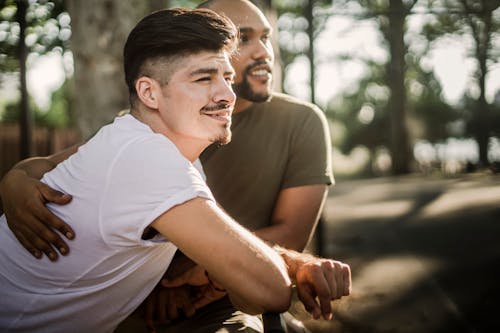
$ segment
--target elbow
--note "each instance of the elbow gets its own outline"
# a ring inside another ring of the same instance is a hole
[[[292,289],[290,280],[286,277],[279,279],[275,279],[264,284],[259,287],[257,292],[254,290],[251,295],[247,295],[247,297],[240,297],[243,296],[230,292],[229,296],[234,306],[239,310],[249,314],[254,315],[271,312],[276,313],[286,312],[290,308],[292,296]]]
[[[288,288],[282,290],[279,294],[277,292],[271,303],[269,303],[264,312],[267,312],[280,313],[288,311],[291,305],[292,293],[292,289],[290,285]]]
[[[248,314],[252,315],[256,315],[266,313],[279,313],[286,312],[290,308],[291,302],[292,293],[291,288],[284,289],[280,292],[273,291],[267,294],[265,298],[256,299],[252,302],[247,301],[249,300],[244,300],[230,293],[229,296],[233,305],[239,310]]]
[[[290,308],[292,296],[292,284],[288,276],[283,276],[283,277],[274,281],[273,285],[268,286],[268,290],[265,294],[265,299],[263,302],[263,312],[270,312],[279,313],[287,311]]]

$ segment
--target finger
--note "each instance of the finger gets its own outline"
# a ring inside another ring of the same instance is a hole
[[[37,216],[35,212],[38,209],[36,205],[28,206],[29,213],[20,215],[16,213],[16,217],[13,217],[7,220],[10,229],[23,236],[25,241],[22,246],[36,249],[40,252],[43,252],[47,254],[51,260],[57,260],[58,255],[49,244],[55,241],[56,245],[60,243],[56,241],[59,237],[55,231],[48,228]],[[41,207],[46,210],[44,206],[40,204]],[[67,253],[67,250],[63,250],[61,251]]]
[[[331,291],[330,286],[325,278],[323,271],[323,266],[319,267],[313,271],[312,280],[311,282],[314,287],[315,292],[319,301],[322,315],[326,319],[331,319],[332,315],[331,303],[332,295]]]
[[[167,307],[168,315],[169,319],[173,320],[174,319],[178,318],[178,314],[177,305],[174,298],[172,297],[168,299],[170,300],[169,301],[166,307]]]
[[[350,266],[346,264],[343,264],[342,269],[342,273],[344,284],[344,296],[347,296],[351,294],[352,288],[352,280]]]
[[[182,309],[186,317],[189,318],[193,316],[195,314],[196,310],[196,309],[193,303],[190,299],[187,298],[186,297],[182,303]]]
[[[36,225],[33,225],[33,228],[36,233],[47,242],[53,245],[58,250],[60,254],[64,255],[68,254],[70,250],[68,245],[63,239],[60,234],[53,230],[51,227],[52,222],[47,223],[49,217],[54,215],[48,210],[44,208],[44,211],[38,212],[37,211],[36,216],[40,222]],[[74,234],[74,233],[71,230],[70,235],[72,239]],[[62,229],[65,230],[65,228]]]
[[[186,282],[186,280],[185,275],[183,275],[173,279],[164,279],[161,281],[161,285],[164,287],[170,288],[179,287],[185,284]]]
[[[344,270],[343,265],[340,261],[335,264],[335,274],[338,288],[337,289],[337,299],[339,299],[346,294],[345,293],[346,282],[344,278]]]
[[[25,249],[31,253],[35,258],[40,259],[42,258],[43,254],[34,247],[31,244],[22,234],[16,231],[13,231],[14,235]]]
[[[58,258],[57,252],[54,249],[50,244],[50,243],[46,241],[33,232],[31,229],[24,229],[23,233],[26,238],[30,240],[31,244],[37,249],[42,252],[52,261],[56,261]]]
[[[337,295],[342,284],[342,278],[341,271],[336,269],[335,264],[332,260],[324,260],[321,265],[326,283],[327,282],[330,292],[331,300],[338,298]],[[340,284],[338,283],[340,279]]]
[[[312,315],[314,319],[319,319],[321,312],[319,304],[315,301],[315,295],[311,287],[308,284],[302,283],[297,285],[297,294],[300,300],[303,304],[305,309]]]
[[[68,203],[72,200],[72,196],[53,189],[49,186],[45,184],[40,182],[41,183],[38,183],[37,187],[45,202],[49,202],[54,203],[61,205],[64,205]]]
[[[205,306],[210,303],[214,301],[216,298],[214,298],[214,290],[208,285],[207,285],[200,288],[200,296],[193,303],[195,309],[198,309]]]
[[[39,218],[43,221],[46,226],[56,229],[68,239],[73,239],[75,234],[72,228],[61,219],[54,214],[44,205],[37,205],[35,210]],[[38,187],[44,203],[51,202],[59,204],[66,204],[70,202],[72,198],[70,195],[61,193],[61,192],[54,190],[46,185],[44,183]]]
[[[75,232],[70,226],[44,206],[43,205],[43,209],[39,210],[36,214],[39,218],[47,226],[53,228],[57,230],[68,239],[72,240],[75,236]]]
[[[145,318],[144,318],[148,332],[155,332],[154,317],[154,297],[151,295],[147,297],[146,304],[145,313]]]
[[[67,255],[69,252],[69,248],[65,241],[62,238],[59,233],[54,230],[48,225],[46,223],[46,214],[44,217],[43,212],[34,212],[34,217],[33,221],[37,221],[31,224],[31,228],[37,236],[53,246],[63,255]],[[42,209],[49,211],[44,207]]]
[[[196,300],[193,304],[193,306],[196,308],[194,309],[199,309],[209,304],[214,301],[212,298],[206,296],[202,296],[202,297]]]

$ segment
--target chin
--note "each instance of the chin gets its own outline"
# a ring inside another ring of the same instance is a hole
[[[231,141],[232,135],[231,131],[228,131],[228,132],[212,139],[211,142],[220,146],[228,144]]]

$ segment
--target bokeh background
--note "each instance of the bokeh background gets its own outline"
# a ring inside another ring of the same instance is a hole
[[[355,289],[351,297],[336,303],[336,319],[330,322],[310,321],[298,304],[293,307],[312,331],[320,332],[500,332],[497,302],[500,292],[497,282],[500,278],[500,120],[500,0],[255,0],[256,4],[265,12],[274,28],[275,70],[275,89],[318,104],[329,119],[333,148],[333,167],[337,183],[332,189],[311,251],[346,261],[352,265]],[[121,53],[127,34],[139,19],[151,11],[166,7],[193,7],[202,1],[176,0],[109,0],[69,1],[2,0],[0,4],[0,177],[21,158],[49,154],[86,139],[129,104],[122,72]]]

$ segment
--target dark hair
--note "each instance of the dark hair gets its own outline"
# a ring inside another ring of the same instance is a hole
[[[131,103],[136,98],[135,82],[141,75],[141,67],[147,61],[162,57],[183,56],[205,51],[225,51],[232,53],[236,49],[237,37],[237,29],[229,19],[208,9],[196,9],[192,10],[179,8],[156,11],[143,18],[133,29],[130,33],[125,44],[123,53],[125,78],[129,91]]]

